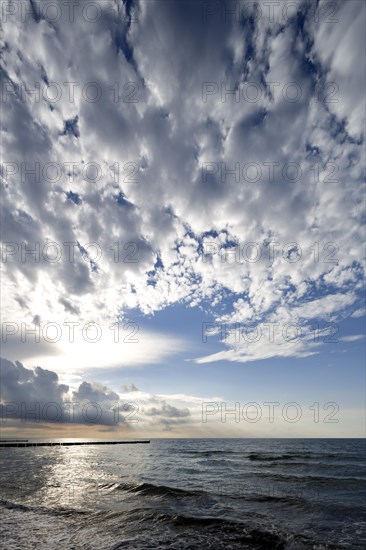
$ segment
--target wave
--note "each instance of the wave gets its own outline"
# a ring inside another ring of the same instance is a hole
[[[342,460],[347,459],[347,461],[360,460],[359,456],[346,456],[342,454],[327,453],[314,453],[310,452],[298,453],[287,453],[275,454],[263,452],[252,452],[247,455],[247,458],[252,461],[266,461],[289,460],[299,459],[303,460],[310,459],[320,459],[318,460],[333,459]]]
[[[286,452],[282,453],[262,452],[250,452],[242,450],[241,451],[227,450],[219,450],[208,450],[202,451],[198,450],[192,451],[186,451],[182,454],[186,456],[199,457],[213,457],[218,455],[225,456],[241,456],[250,460],[259,460],[263,461],[278,460],[289,460],[300,459],[304,460],[309,459],[318,459],[320,460],[331,459],[347,461],[351,462],[360,460],[360,455],[358,454],[339,452],[341,453],[326,453],[306,451],[307,452]]]
[[[343,454],[306,452],[296,453],[288,452],[284,453],[258,452],[236,451],[228,450],[208,450],[206,451],[188,451],[184,452],[185,456],[199,457],[232,456],[242,457],[251,460],[259,460],[263,461],[278,460],[291,460],[301,458],[302,460],[311,459],[317,459],[321,460],[328,459],[346,460],[351,461],[360,459],[359,455],[347,455]]]
[[[22,512],[35,512],[44,514],[48,515],[77,516],[86,516],[90,514],[89,511],[71,508],[58,507],[56,508],[48,508],[44,506],[29,505],[18,503],[12,501],[0,499],[0,506],[6,509],[11,510],[18,510]]]
[[[100,529],[104,531],[106,527],[112,532],[117,531],[123,516],[123,521],[125,534],[122,541],[116,532],[113,549],[126,548],[156,548],[165,549],[202,548],[210,548],[221,549],[229,547],[236,548],[263,550],[269,548],[276,550],[284,550],[286,540],[281,534],[247,523],[211,516],[204,516],[200,517],[174,513],[159,512],[155,510],[139,510],[110,514],[103,512],[91,515],[87,520],[79,524],[76,532],[82,534],[82,541],[91,540],[96,525],[100,525]],[[38,515],[33,517],[29,521],[36,522],[37,526],[46,524],[41,520],[45,510],[38,510]],[[35,512],[25,506],[17,506],[8,502],[6,508],[16,508],[24,512]],[[73,545],[74,548],[86,547]],[[22,530],[21,523],[18,530]],[[174,545],[171,544],[174,537]],[[132,528],[130,532],[128,526]]]
[[[114,534],[115,540],[113,546],[108,546],[116,550],[120,548],[139,549],[154,548],[165,549],[204,548],[211,549],[238,548],[252,550],[303,550],[313,548],[332,550],[346,548],[340,544],[334,545],[328,542],[325,546],[319,541],[311,540],[307,534],[288,532],[274,526],[267,516],[253,512],[242,519],[225,518],[203,512],[195,515],[186,515],[180,511],[169,511],[143,507],[122,511],[112,511],[100,510],[96,512],[56,509],[52,510],[38,509],[29,506],[16,504],[6,501],[0,501],[1,505],[9,509],[18,509],[20,513],[31,514],[30,521],[37,525],[47,525],[42,519],[45,515],[62,516],[67,523],[62,523],[65,527],[73,525],[73,537],[80,533],[83,544],[77,546],[73,544],[72,548],[85,548],[85,540],[95,541],[96,531],[101,536],[105,533]],[[123,541],[119,536],[122,524],[124,532]],[[276,497],[263,497],[270,501],[276,500]],[[24,524],[20,519],[19,528]]]
[[[132,484],[124,483],[116,484],[113,490],[120,490],[125,491],[128,493],[134,493],[146,495],[151,496],[161,496],[184,497],[196,497],[201,494],[203,494],[203,492],[199,490],[190,490],[174,487],[163,485],[156,485],[152,483],[142,482],[143,483]]]
[[[187,516],[178,514],[173,516],[165,515],[162,519],[177,528],[183,528],[187,530],[187,534],[193,529],[199,528],[203,533],[210,534],[210,536],[228,536],[237,543],[245,544],[244,548],[256,548],[261,549],[270,548],[274,550],[278,550],[286,548],[286,540],[285,536],[275,532],[257,527],[251,526],[242,522],[210,516],[203,517]],[[225,542],[230,542],[227,538]]]
[[[201,457],[204,456],[208,456],[206,457],[217,455],[240,455],[245,456],[246,452],[241,451],[223,450],[211,450],[209,451],[187,451],[183,453],[186,455],[193,456],[197,456],[197,455]]]
[[[265,472],[258,470],[256,471],[245,472],[246,476],[250,475],[252,479],[256,477],[278,480],[282,480],[290,482],[299,482],[303,483],[308,482],[317,482],[326,484],[337,483],[345,484],[349,483],[350,484],[357,483],[361,485],[366,483],[366,477],[337,476],[324,475],[301,474],[274,472],[265,471]]]

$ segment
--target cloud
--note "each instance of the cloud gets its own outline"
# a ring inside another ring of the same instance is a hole
[[[20,402],[24,401],[45,403],[53,401],[62,402],[69,389],[68,385],[59,384],[57,373],[37,367],[33,370],[27,369],[18,360],[14,363],[6,359],[1,358],[1,395],[3,401]]]
[[[365,339],[365,335],[363,334],[359,334],[357,335],[352,335],[341,337],[340,340],[344,342],[352,342]]]
[[[161,423],[164,427],[164,431],[173,431],[173,428],[178,425],[187,423],[188,419],[191,415],[191,414],[188,408],[180,409],[164,402],[160,408],[154,407],[148,410],[145,410],[145,414],[149,417],[152,417],[154,421]]]
[[[0,368],[1,376],[1,417],[3,422],[19,418],[24,423],[32,424],[49,423],[96,425],[107,425],[114,428],[121,420],[111,407],[123,407],[124,403],[120,401],[118,394],[103,386],[86,382],[82,382],[76,391],[69,393],[69,386],[59,383],[58,375],[54,372],[37,367],[33,369],[26,369],[18,360],[14,363],[6,359],[1,358]]]
[[[366,313],[366,308],[364,307],[352,312],[354,313],[350,316],[354,318],[364,317]]]
[[[137,392],[141,391],[133,384],[131,384],[129,385],[126,384],[121,387],[123,393]]]
[[[99,322],[104,328],[119,320],[128,320],[135,311],[147,315],[178,304],[211,308],[217,321],[222,317],[221,305],[233,303],[226,315],[229,323],[281,322],[296,318],[339,321],[346,310],[358,309],[363,277],[363,248],[364,70],[362,66],[364,10],[360,2],[351,0],[337,5],[337,24],[317,23],[304,3],[302,17],[272,23],[268,18],[213,17],[203,22],[200,2],[135,2],[136,22],[131,22],[126,3],[116,11],[113,1],[100,2],[100,16],[94,24],[79,15],[70,23],[65,9],[60,20],[52,23],[45,17],[9,18],[4,28],[3,74],[8,93],[4,107],[4,189],[2,211],[6,260],[2,265],[4,308],[10,321],[31,323],[36,315],[45,323],[62,321]],[[228,340],[228,348],[209,356],[213,360],[237,360],[308,355],[317,351],[307,342],[240,349]],[[147,335],[147,345],[140,344],[126,355],[121,350],[108,361],[108,365],[131,364],[157,363],[184,344]],[[91,362],[102,366],[102,348],[88,355],[80,348],[73,367]],[[42,353],[42,360],[59,371],[74,354],[65,348],[57,359]],[[250,100],[248,84],[259,93],[258,101]],[[251,242],[260,253],[254,261],[247,244]],[[208,258],[202,252],[207,245],[214,251]],[[214,92],[202,96],[209,83]],[[73,101],[69,84],[75,82]],[[52,98],[56,90],[60,96],[56,102]],[[211,175],[203,168],[211,165]]]
[[[32,429],[46,429],[58,424],[68,428],[72,425],[95,426],[105,426],[112,432],[122,428],[128,432],[137,434],[144,429],[171,431],[176,426],[192,421],[197,421],[197,414],[200,410],[200,399],[187,396],[160,396],[142,392],[133,384],[123,386],[122,397],[108,386],[83,380],[72,393],[69,386],[59,383],[58,375],[54,372],[37,367],[33,369],[24,367],[19,361],[14,362],[1,358],[0,365],[1,384],[0,407],[1,419],[4,426],[20,421]],[[180,407],[182,401],[191,406]],[[191,419],[192,411],[195,415]]]
[[[92,385],[91,383],[83,381],[79,387],[77,391],[73,392],[73,399],[76,401],[80,400],[93,401],[97,402],[102,401],[114,401],[119,399],[119,395],[110,390],[105,386]]]
[[[161,416],[167,418],[184,418],[190,415],[190,411],[187,409],[179,409],[168,404],[164,403],[160,409],[155,407],[145,412],[149,416]]]

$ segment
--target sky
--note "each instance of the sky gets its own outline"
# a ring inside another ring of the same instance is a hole
[[[1,206],[1,437],[57,438],[238,437],[365,437],[365,295],[364,288],[365,223],[365,2],[357,0],[276,2],[260,1],[121,0],[72,1],[7,0],[2,2],[1,77],[2,109]]]

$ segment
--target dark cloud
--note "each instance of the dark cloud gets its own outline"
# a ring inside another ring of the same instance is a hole
[[[78,424],[86,426],[106,426],[105,431],[112,431],[122,427],[126,430],[131,430],[152,425],[156,428],[161,428],[165,431],[172,431],[174,427],[188,422],[191,417],[191,411],[187,408],[176,407],[157,397],[143,394],[137,402],[122,400],[118,394],[106,386],[92,382],[83,381],[76,390],[70,393],[69,386],[60,383],[56,373],[39,367],[28,369],[18,361],[12,362],[6,359],[1,359],[0,366],[0,380],[1,384],[0,405],[0,414],[3,425],[9,427],[19,427],[19,422],[32,429],[40,429],[48,424],[70,426],[70,424]],[[124,393],[140,391],[134,384],[121,386]]]
[[[134,384],[129,384],[131,385],[123,385],[122,387],[122,391],[125,393],[135,392],[140,391]]]
[[[187,408],[179,408],[171,405],[165,402],[160,402],[160,404],[158,399],[159,407],[153,407],[144,411],[147,417],[152,419],[154,424],[162,426],[163,431],[170,432],[174,431],[174,428],[179,426],[188,422],[191,416],[191,411]]]
[[[33,427],[45,422],[70,424],[70,423],[90,425],[106,425],[111,427],[119,425],[124,422],[123,411],[132,410],[120,401],[119,395],[104,386],[87,382],[82,382],[77,390],[69,394],[69,386],[59,383],[58,375],[54,372],[37,367],[33,369],[27,369],[18,361],[12,362],[6,359],[1,358],[0,367],[1,399],[1,417],[3,422],[8,423],[17,419]]]
[[[53,401],[62,403],[65,395],[69,391],[69,387],[63,384],[59,384],[58,375],[54,372],[37,367],[34,370],[25,368],[18,360],[14,363],[6,359],[1,358],[1,398],[3,402],[6,401],[18,403],[25,402],[37,402],[44,403]]]
[[[178,409],[178,408],[166,403],[165,403],[159,408],[154,407],[146,411],[147,416],[160,416],[166,418],[171,418],[175,419],[184,418],[190,416],[190,411],[186,408],[182,409]]]
[[[76,392],[73,392],[73,399],[76,401],[93,401],[97,402],[112,401],[119,401],[119,397],[117,393],[110,391],[107,387],[89,383],[90,382],[82,382]]]

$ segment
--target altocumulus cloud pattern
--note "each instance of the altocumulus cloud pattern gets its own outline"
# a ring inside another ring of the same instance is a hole
[[[129,318],[133,312],[149,316],[170,307],[186,305],[209,311],[214,324],[225,323],[228,333],[219,351],[190,357],[200,363],[223,360],[244,362],[273,357],[306,357],[317,352],[320,342],[312,337],[311,322],[335,323],[362,315],[363,248],[364,84],[363,45],[364,11],[360,2],[298,2],[297,8],[262,2],[106,1],[47,6],[47,2],[3,2],[2,82],[3,110],[3,238],[4,307],[13,323],[86,322],[93,320],[103,326]],[[250,342],[236,337],[234,325],[269,323],[281,327],[290,321],[301,323],[303,337],[294,342]],[[182,347],[182,342],[158,342],[148,348],[160,357]]]

